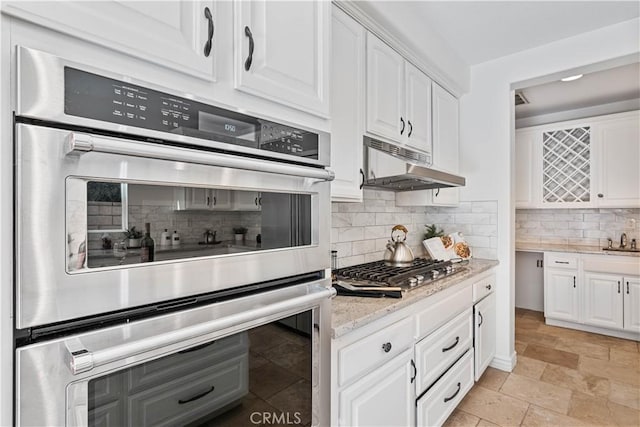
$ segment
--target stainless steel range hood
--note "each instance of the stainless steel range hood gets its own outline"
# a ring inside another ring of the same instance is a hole
[[[408,148],[395,145],[364,136],[364,172],[365,178],[363,186],[369,188],[376,188],[395,191],[406,191],[465,186],[466,182],[465,178],[457,175],[431,168],[431,156]]]

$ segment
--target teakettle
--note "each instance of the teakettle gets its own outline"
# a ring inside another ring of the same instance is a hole
[[[397,225],[393,227],[391,234],[391,240],[387,243],[384,258],[386,264],[395,267],[407,267],[411,266],[414,259],[414,256],[411,250],[406,244],[405,242],[408,231],[403,225]],[[402,233],[397,233],[397,236],[393,236],[395,231],[399,231]]]
[[[212,244],[216,243],[216,231],[212,231],[208,229],[208,230],[205,231],[204,236],[204,243],[207,244]]]

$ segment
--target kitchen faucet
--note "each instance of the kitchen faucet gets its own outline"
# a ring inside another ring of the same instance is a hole
[[[625,248],[627,245],[627,237],[626,233],[622,233],[620,240],[620,248]]]

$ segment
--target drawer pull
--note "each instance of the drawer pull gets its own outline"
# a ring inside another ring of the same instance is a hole
[[[199,399],[209,394],[214,391],[215,387],[211,386],[212,387],[208,390],[202,393],[185,400],[178,400],[179,405],[180,404],[185,404]]]
[[[456,336],[455,341],[451,346],[447,347],[442,349],[442,352],[446,352],[451,350],[457,346],[459,342],[459,336]]]
[[[479,310],[478,312],[478,316],[479,314],[480,321],[478,325],[480,327],[483,323],[483,317],[481,312]]]
[[[492,288],[491,284],[489,284],[485,286],[486,289],[490,291]]]
[[[444,403],[446,403],[451,400],[455,398],[457,396],[461,389],[461,384],[459,381],[457,384],[457,389],[455,393],[451,396],[449,397],[445,397],[444,399]]]
[[[197,351],[209,346],[215,343],[217,341],[213,340],[215,341],[208,342],[191,348],[179,351],[178,350],[178,354],[184,354]]]
[[[411,383],[413,383],[415,381],[417,374],[417,369],[414,361],[412,358],[411,363],[413,370],[413,375],[411,379]]]
[[[569,262],[567,261],[553,261],[557,264],[569,264]]]
[[[617,292],[619,295],[621,291],[620,287],[621,289],[621,282],[619,281],[617,283],[618,285]]]
[[[382,344],[382,348],[385,353],[387,353],[391,350],[392,346],[390,342],[389,342]]]
[[[629,294],[629,281],[627,281],[626,284],[626,293]]]

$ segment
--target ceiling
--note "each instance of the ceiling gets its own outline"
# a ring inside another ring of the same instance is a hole
[[[401,32],[408,32],[417,27],[427,28],[433,32],[438,33],[449,46],[466,64],[473,65],[546,44],[582,33],[636,18],[640,15],[640,2],[636,1],[375,1],[360,3],[367,9],[394,22],[396,29]],[[407,38],[415,40],[420,38],[420,34],[404,34]]]
[[[631,64],[593,73],[586,74],[580,79],[568,82],[556,81],[526,88],[521,90],[524,96],[530,104],[515,106],[515,115],[517,119],[547,114],[592,107],[640,98],[640,63]]]

